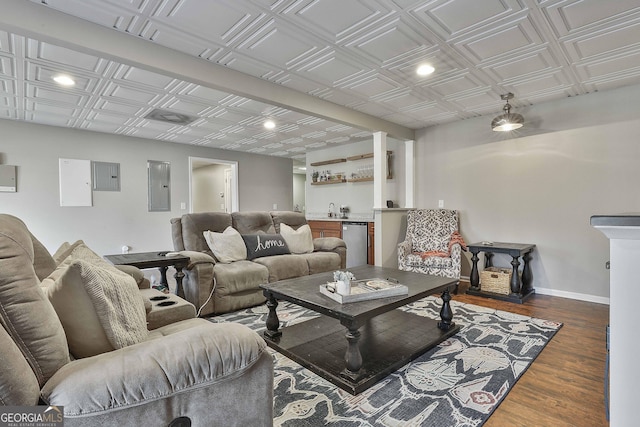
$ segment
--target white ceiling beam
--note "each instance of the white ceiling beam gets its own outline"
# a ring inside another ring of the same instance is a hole
[[[21,35],[86,53],[225,92],[281,107],[301,113],[375,132],[382,131],[398,139],[414,140],[414,130],[268,81],[159,45],[150,41],[59,12],[49,7],[23,0],[3,0],[3,7],[0,16],[0,28]]]

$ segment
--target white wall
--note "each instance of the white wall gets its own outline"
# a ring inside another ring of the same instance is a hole
[[[532,262],[535,287],[546,293],[606,303],[609,293],[609,275],[604,263],[609,259],[609,241],[589,225],[590,215],[640,211],[640,179],[638,134],[640,129],[638,100],[640,85],[613,91],[590,94],[521,111],[530,127],[540,127],[540,134],[513,139],[489,130],[490,116],[419,130],[416,137],[417,207],[434,209],[441,198],[447,207],[461,211],[461,233],[468,243],[485,240],[537,244],[537,250]],[[496,263],[507,266],[509,259],[495,255]],[[469,275],[470,260],[467,253],[467,262],[463,267],[462,275]]]
[[[8,120],[0,120],[0,160],[5,164],[17,165],[17,193],[0,193],[0,212],[17,216],[25,222],[32,232],[50,251],[54,251],[64,241],[82,239],[99,254],[119,253],[123,245],[130,245],[133,252],[173,249],[170,226],[170,219],[188,212],[179,208],[182,201],[188,205],[189,185],[189,156],[234,161],[238,161],[239,208],[243,211],[254,210],[271,210],[274,203],[286,207],[292,206],[292,161],[288,159],[129,137],[31,124]],[[121,163],[121,192],[93,192],[93,207],[59,207],[58,162],[59,157]],[[171,161],[171,212],[147,212],[147,160]]]

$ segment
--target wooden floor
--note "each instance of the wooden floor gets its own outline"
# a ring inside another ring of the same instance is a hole
[[[564,323],[562,327],[508,394],[506,398],[486,422],[485,427],[523,426],[560,427],[564,426],[597,427],[607,426],[604,399],[604,377],[606,354],[606,330],[610,308],[606,305],[536,294],[522,305],[464,294],[469,285],[461,282],[459,295],[453,295],[454,300]]]

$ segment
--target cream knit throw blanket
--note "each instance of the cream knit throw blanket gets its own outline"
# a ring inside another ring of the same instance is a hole
[[[144,341],[147,337],[146,313],[143,300],[134,278],[119,270],[103,259],[84,244],[79,244],[63,263],[70,263],[69,268],[75,268],[81,277],[85,289],[94,307],[96,314],[108,340],[115,349],[121,348]]]
[[[143,341],[147,338],[148,332],[146,328],[146,315],[143,298],[134,279],[130,276],[113,268],[104,268],[79,260],[72,263],[69,268],[78,268],[85,285],[85,289],[94,306],[95,311],[109,341],[115,349],[126,347]]]

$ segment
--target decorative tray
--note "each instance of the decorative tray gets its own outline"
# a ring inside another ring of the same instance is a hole
[[[320,293],[340,303],[349,303],[409,294],[408,293],[408,288],[404,285],[380,278],[367,279],[351,281],[351,293],[348,295],[339,294],[334,291],[335,287],[335,281],[320,285]]]

